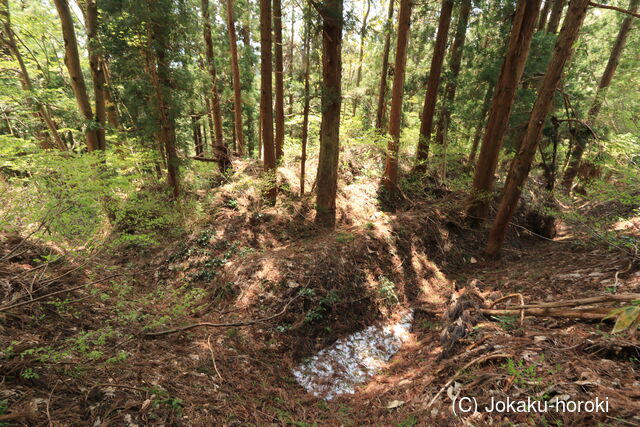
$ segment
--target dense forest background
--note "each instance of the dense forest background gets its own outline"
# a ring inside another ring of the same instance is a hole
[[[637,369],[638,346],[633,337],[640,321],[637,307],[640,189],[640,65],[639,1],[535,0],[387,0],[0,0],[0,220],[3,299],[0,309],[4,372],[16,388],[32,389],[48,398],[46,418],[55,388],[65,389],[58,406],[77,397],[73,382],[83,383],[78,367],[101,377],[101,388],[119,364],[135,358],[134,342],[158,331],[199,318],[209,323],[227,319],[219,342],[255,359],[264,348],[280,350],[290,364],[371,321],[392,317],[395,306],[422,307],[422,334],[432,337],[451,292],[470,279],[496,280],[494,290],[540,299],[629,293],[614,300],[632,305],[599,308],[570,318],[617,320],[615,331],[633,334],[624,342],[626,369]],[[228,412],[187,412],[203,422],[293,422],[291,413],[308,421],[324,415],[302,413],[280,401],[274,405],[291,412],[289,418],[267,406],[245,402],[227,388],[219,372],[205,372],[222,380]],[[116,393],[139,393],[154,402],[155,417],[171,425],[194,425],[183,419],[185,401],[196,392],[172,385],[131,385],[129,375]],[[29,407],[22,392],[0,396],[0,418],[12,406],[14,419],[42,421],[45,411]],[[273,313],[284,317],[267,332],[261,330],[237,336],[243,318],[270,320]],[[117,417],[98,404],[60,416],[86,420]],[[557,278],[574,270],[586,272],[561,290]],[[527,282],[548,267],[550,288]],[[616,266],[614,279],[588,275],[608,265]],[[148,341],[146,352],[166,351],[169,342]],[[394,420],[413,420],[409,403],[404,414],[384,414]],[[528,375],[514,353],[512,375]],[[518,312],[500,316],[501,326],[517,322]],[[253,405],[267,412],[266,418],[244,414]],[[222,367],[233,369],[232,355],[220,353]],[[208,362],[212,343],[199,335]],[[135,418],[149,423],[149,404]],[[578,283],[587,276],[601,281],[581,288]],[[510,288],[523,270],[527,284]],[[339,412],[330,422],[343,423],[350,416]],[[588,251],[600,254],[580,264]],[[270,394],[275,380],[259,392]],[[64,333],[46,339],[59,326]],[[73,330],[83,315],[91,318]],[[634,405],[624,403],[621,416]]]

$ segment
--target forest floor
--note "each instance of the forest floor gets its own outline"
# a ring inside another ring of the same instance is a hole
[[[348,161],[339,196],[338,226],[334,232],[318,229],[313,223],[310,199],[295,197],[295,177],[282,167],[283,180],[293,183],[275,208],[262,205],[249,177],[259,172],[253,163],[242,164],[243,172],[217,190],[210,219],[191,230],[185,238],[151,249],[130,248],[81,259],[52,258],[63,253],[54,247],[15,236],[1,236],[0,288],[5,302],[0,308],[0,424],[101,426],[332,425],[430,426],[435,425],[640,425],[640,348],[636,338],[611,334],[611,322],[526,316],[521,326],[517,316],[489,317],[476,325],[447,358],[440,358],[442,317],[453,290],[472,282],[487,301],[519,292],[527,303],[640,291],[640,266],[635,258],[576,227],[561,223],[559,235],[552,240],[540,239],[521,229],[528,227],[526,210],[517,214],[501,260],[485,260],[480,256],[486,232],[466,228],[463,214],[464,194],[437,186],[411,187],[393,211],[381,210],[372,178]],[[291,371],[299,362],[339,339],[393,315],[403,307],[416,310],[410,339],[383,370],[355,393],[327,401],[312,396],[296,383]],[[608,412],[452,414],[451,395],[474,397],[482,406],[493,398],[532,399],[608,400]],[[640,238],[640,218],[631,218],[615,225],[629,236]],[[148,335],[202,322],[210,323],[182,331]],[[582,210],[603,211],[603,207],[584,205]]]

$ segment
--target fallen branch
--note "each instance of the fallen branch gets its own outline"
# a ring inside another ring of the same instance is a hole
[[[550,308],[529,308],[524,310],[525,316],[546,317],[572,318],[594,320],[600,320],[607,316],[611,310],[610,308],[596,308],[578,309],[566,310]],[[498,316],[513,315],[519,315],[522,311],[522,309],[479,309],[479,312],[486,315]]]
[[[605,302],[628,302],[638,300],[640,300],[640,293],[635,293],[631,294],[615,294],[584,298],[546,303],[532,304],[522,304],[519,306],[507,307],[507,309],[513,310],[522,309],[545,308],[572,307],[582,305],[587,305]],[[503,299],[504,297],[489,305],[491,309],[498,301]]]
[[[502,301],[516,297],[518,297],[520,301],[521,305],[519,308],[521,309],[520,312],[520,327],[523,328],[524,326],[525,311],[524,308],[525,304],[524,303],[524,299],[523,295],[519,293],[514,293],[516,294],[512,294],[504,296],[492,302],[489,306],[490,310],[492,308],[498,303]]]
[[[151,337],[166,335],[185,331],[200,327],[212,327],[216,328],[223,327],[240,327],[253,325],[267,322],[284,314],[292,302],[298,298],[301,294],[298,294],[286,303],[282,310],[275,314],[264,318],[251,320],[223,323],[213,323],[205,322],[197,323],[178,328],[155,332],[148,332],[143,334],[144,336]]]
[[[608,9],[620,12],[638,18],[640,18],[640,13],[636,13],[629,10],[609,5],[606,5],[593,2],[589,2],[589,6],[595,7],[597,8]]]

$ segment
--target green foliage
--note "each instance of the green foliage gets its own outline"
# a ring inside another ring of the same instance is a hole
[[[158,236],[174,230],[180,218],[177,209],[170,201],[153,176],[141,169],[141,164],[154,158],[151,154],[144,151],[93,153],[78,154],[58,151],[41,151],[31,142],[0,135],[0,169],[5,171],[6,180],[0,182],[3,191],[0,195],[0,212],[4,220],[0,223],[0,230],[19,232],[38,231],[37,236],[71,247],[95,248],[110,232],[117,234],[111,240],[111,245],[148,245],[157,243]]]
[[[623,332],[631,328],[631,333],[634,334],[640,322],[640,300],[632,301],[632,304],[628,306],[612,309],[603,320],[610,318],[615,318],[616,321],[611,333],[614,334]]]
[[[378,276],[378,285],[377,290],[381,298],[389,305],[396,305],[399,301],[398,297],[396,293],[396,287],[394,283],[384,275]]]
[[[536,365],[532,364],[527,364],[522,360],[515,362],[513,359],[509,358],[503,367],[506,371],[508,375],[514,377],[514,383],[520,387],[527,388],[532,384],[538,384],[542,381],[538,374]]]

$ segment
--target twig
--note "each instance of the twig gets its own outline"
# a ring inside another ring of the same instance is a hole
[[[120,388],[129,389],[145,393],[148,393],[148,390],[132,386],[125,385],[119,384],[111,384],[105,383],[107,384],[98,384],[93,386],[92,388],[99,387],[107,387]]]
[[[426,408],[426,409],[430,408],[437,399],[447,388],[453,381],[459,377],[461,373],[474,364],[484,362],[491,359],[508,358],[511,356],[505,353],[495,353],[493,354],[485,355],[477,358],[471,361],[466,364],[453,375],[438,392],[429,403]]]
[[[199,327],[236,327],[249,326],[260,323],[264,323],[280,316],[284,314],[291,303],[301,295],[298,294],[286,303],[284,307],[276,314],[263,318],[259,319],[225,323],[211,323],[207,322],[197,323],[178,328],[156,332],[148,332],[143,335],[149,337],[166,335],[174,333],[187,331]]]
[[[52,421],[50,411],[50,407],[52,396],[54,392],[60,381],[61,380],[58,380],[52,389],[48,397],[48,399],[46,403],[46,410],[47,418],[49,423],[49,427],[54,427],[54,425]]]
[[[61,294],[67,293],[75,290],[95,284],[115,277],[125,275],[124,273],[118,273],[91,282],[66,289],[50,293],[36,298],[11,305],[2,307],[0,307],[0,312],[27,305]]]
[[[220,379],[223,380],[223,379],[219,371],[218,370],[216,363],[212,346],[210,341],[211,335],[209,335],[207,339],[208,346],[210,351],[212,361],[215,371]]]

